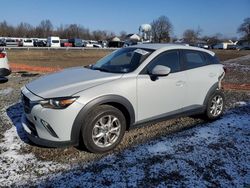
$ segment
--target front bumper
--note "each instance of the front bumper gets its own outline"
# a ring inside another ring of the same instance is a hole
[[[35,129],[32,129],[33,125],[27,119],[25,115],[26,114],[23,114],[22,119],[22,125],[24,129],[29,140],[33,143],[40,146],[51,147],[56,148],[61,147],[65,147],[75,145],[77,145],[78,144],[73,141],[53,141],[44,139],[39,137],[36,132]]]
[[[72,138],[71,134],[73,130],[73,124],[77,115],[83,106],[79,103],[75,102],[68,107],[60,110],[56,109],[52,109],[44,108],[36,101],[43,100],[43,99],[35,95],[25,88],[22,88],[22,98],[24,109],[24,113],[22,117],[22,125],[30,140],[35,144],[50,147],[60,147],[72,145],[78,145],[78,138]]]

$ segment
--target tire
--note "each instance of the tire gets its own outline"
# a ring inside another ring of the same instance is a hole
[[[219,90],[217,90],[210,96],[207,103],[206,110],[204,115],[206,120],[215,120],[219,118],[223,113],[225,105],[225,98],[223,92]]]
[[[85,120],[83,124],[82,131],[82,141],[84,145],[87,150],[93,153],[104,153],[109,151],[115,148],[121,141],[124,135],[126,128],[126,120],[122,112],[118,109],[112,106],[108,105],[102,105],[97,107],[90,112],[87,117],[84,117]]]

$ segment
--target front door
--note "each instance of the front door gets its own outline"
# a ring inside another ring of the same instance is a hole
[[[179,58],[179,50],[170,50],[162,53],[152,60],[144,70],[137,78],[137,97],[138,121],[141,121],[166,115],[168,113],[174,112],[178,112],[183,106],[183,100],[185,99],[186,87],[186,78],[185,73],[181,70]],[[169,67],[171,70],[170,74],[166,76],[159,77],[156,79],[152,79],[148,73],[157,65],[163,65]]]

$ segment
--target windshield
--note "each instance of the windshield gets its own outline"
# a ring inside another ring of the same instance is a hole
[[[101,59],[94,65],[91,68],[95,70],[106,71],[104,72],[121,73],[126,73],[134,71],[134,70],[154,51],[149,49],[133,48],[123,48],[118,50],[117,50]]]

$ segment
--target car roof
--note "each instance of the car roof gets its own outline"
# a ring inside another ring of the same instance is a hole
[[[145,44],[138,44],[133,46],[129,46],[131,47],[140,48],[156,50],[162,49],[163,50],[180,49],[194,50],[201,51],[208,53],[213,56],[215,55],[215,53],[211,51],[201,48],[190,46],[188,46],[184,44],[178,44],[164,43],[166,44],[162,43],[147,43]]]

